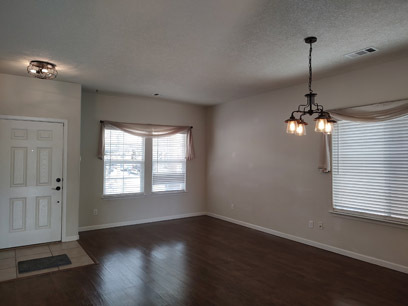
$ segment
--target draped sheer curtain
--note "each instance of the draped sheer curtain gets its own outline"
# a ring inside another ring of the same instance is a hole
[[[175,135],[181,133],[186,133],[187,137],[186,146],[186,159],[190,160],[194,159],[195,155],[193,141],[192,130],[192,126],[176,126],[158,125],[148,124],[126,123],[110,121],[101,121],[100,130],[98,152],[98,158],[103,160],[105,153],[105,129],[116,129],[132,135],[137,136],[151,138],[165,137]]]
[[[386,121],[408,115],[408,98],[403,100],[385,102],[362,106],[329,110],[330,115],[337,120],[344,120],[358,122],[375,122]],[[323,134],[323,137],[320,154],[319,168],[321,171],[326,173],[331,171],[331,136]]]

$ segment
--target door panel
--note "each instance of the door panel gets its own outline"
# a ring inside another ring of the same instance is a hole
[[[0,119],[0,164],[1,168],[0,175],[0,248],[3,248],[61,240],[62,187],[63,141],[63,124],[55,123]],[[58,191],[56,187],[61,187]],[[61,181],[57,182],[58,177]]]
[[[26,198],[13,198],[15,199],[10,199],[10,232],[19,231],[23,231],[25,230],[26,218]]]
[[[11,182],[10,187],[26,187],[27,169],[27,147],[11,147]]]
[[[48,147],[49,148],[37,148],[37,186],[51,186],[52,166],[52,148]]]

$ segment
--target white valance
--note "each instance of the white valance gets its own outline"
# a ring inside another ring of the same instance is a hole
[[[378,103],[369,105],[345,108],[329,110],[330,115],[337,120],[343,120],[361,122],[376,122],[389,120],[404,116],[408,114],[408,99]],[[330,149],[331,140],[330,135],[323,135],[322,145],[320,155],[319,169],[323,172],[331,172],[331,147]]]
[[[342,120],[362,122],[375,122],[384,121],[397,118],[408,114],[408,100],[398,100],[400,101],[385,102],[374,104],[362,106],[346,108],[330,110],[329,112],[331,116],[337,120]]]
[[[163,137],[169,136],[181,133],[186,133],[187,135],[186,159],[190,160],[194,159],[195,155],[193,143],[192,128],[191,126],[173,126],[159,125],[149,124],[127,123],[118,122],[110,121],[101,121],[100,130],[98,153],[98,158],[103,159],[104,155],[105,145],[104,141],[105,137],[105,128],[113,129],[117,129],[129,134],[137,136],[150,138]]]

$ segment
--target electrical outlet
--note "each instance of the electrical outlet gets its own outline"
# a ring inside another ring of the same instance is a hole
[[[95,216],[98,215],[98,209],[94,209],[93,212],[94,217]]]
[[[314,221],[313,220],[309,220],[308,226],[310,229],[314,228]]]
[[[322,221],[319,221],[318,224],[318,228],[321,230],[325,229],[324,228],[324,226]]]

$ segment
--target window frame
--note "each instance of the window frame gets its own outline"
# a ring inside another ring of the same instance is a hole
[[[408,229],[408,221],[402,218],[398,218],[380,215],[350,210],[335,208],[334,193],[333,191],[334,187],[334,180],[333,178],[334,174],[333,163],[335,154],[333,153],[334,147],[334,139],[333,135],[330,135],[331,154],[331,166],[332,164],[331,175],[332,179],[331,198],[332,199],[331,208],[329,212],[335,215],[342,216],[348,218],[359,219],[357,220],[377,223],[385,225],[393,226]],[[407,118],[408,121],[408,115]]]
[[[143,191],[138,193],[131,193],[109,194],[104,194],[105,174],[105,169],[103,169],[102,187],[103,187],[101,198],[105,200],[110,200],[132,198],[139,198],[156,196],[183,194],[188,193],[188,176],[189,163],[185,160],[185,189],[181,190],[159,191],[153,192],[153,138],[149,137],[144,137],[144,169],[143,173],[144,177],[143,186]],[[179,133],[187,136],[185,133]],[[103,166],[104,168],[104,161]]]
[[[141,182],[140,187],[141,185],[141,191],[139,192],[120,193],[108,194],[105,193],[105,182],[106,178],[105,173],[106,169],[105,168],[105,157],[104,155],[103,162],[103,181],[102,198],[126,198],[140,196],[144,194],[145,194],[146,166],[146,139],[144,138],[142,139],[144,152],[143,153],[143,161],[116,161],[116,163],[131,164],[140,164],[142,169],[141,174]],[[115,129],[110,129],[113,130],[118,131],[122,133],[126,133],[125,132]],[[106,146],[106,142],[105,141],[105,146]],[[105,148],[105,153],[106,151],[106,147]]]
[[[185,174],[184,189],[176,190],[155,191],[153,191],[153,155],[154,157],[153,150],[153,138],[152,140],[152,146],[151,144],[152,152],[151,157],[152,167],[150,172],[152,176],[151,181],[151,194],[164,194],[179,193],[183,193],[187,192],[187,166],[188,164],[186,159],[184,156],[184,162],[185,168],[184,166]],[[187,137],[186,133],[182,133],[184,132],[176,134],[176,135],[180,134],[184,136],[185,138],[184,142],[186,147],[187,143]],[[181,161],[174,161],[175,163],[179,163]]]
[[[332,204],[332,209],[329,211],[331,214],[340,216],[348,218],[356,219],[360,221],[364,221],[382,224],[383,225],[396,226],[394,227],[404,228],[408,229],[408,224],[404,222],[398,222],[398,221],[394,219],[390,220],[391,219],[382,218],[380,215],[378,219],[373,215],[367,214],[348,211],[347,210],[335,209],[333,205]]]

